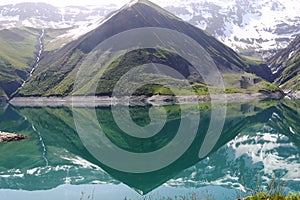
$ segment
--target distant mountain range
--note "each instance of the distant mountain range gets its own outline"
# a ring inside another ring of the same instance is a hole
[[[178,1],[173,5],[166,7],[166,9],[195,25],[205,30],[234,49],[246,55],[253,55],[267,57],[271,54],[284,47],[298,34],[300,33],[300,19],[299,15],[300,5],[297,0],[222,0],[205,0],[197,1],[190,0],[186,1]]]
[[[286,47],[291,40],[300,32],[300,19],[299,15],[300,5],[296,0],[252,0],[248,1],[242,0],[228,0],[224,1],[216,0],[193,0],[183,1],[175,0],[168,3],[164,2],[164,8],[177,16],[194,25],[206,31],[226,44],[236,50],[246,55],[254,55],[258,57],[267,57],[280,49]],[[90,23],[94,23],[103,18],[109,13],[118,9],[118,6],[113,4],[105,6],[77,6],[57,7],[44,3],[20,3],[20,4],[0,6],[0,28],[9,28],[19,26],[27,26],[37,28],[75,28],[79,26],[86,26]]]
[[[40,3],[27,3],[5,6],[0,9],[0,20],[2,27],[15,27],[0,30],[0,40],[1,44],[0,51],[0,88],[0,95],[9,98],[14,95],[23,96],[63,96],[72,94],[72,89],[74,85],[74,80],[81,63],[92,49],[103,41],[114,35],[133,28],[154,27],[167,28],[181,32],[197,41],[210,55],[224,78],[227,93],[236,93],[273,92],[281,90],[276,86],[270,83],[274,81],[279,86],[285,83],[281,77],[283,71],[281,66],[273,63],[271,58],[268,63],[249,56],[242,56],[220,42],[206,32],[186,22],[156,5],[145,0],[132,2],[103,18],[106,13],[115,9],[114,4],[100,9],[79,7],[56,8],[48,4]],[[173,55],[169,52],[165,52],[158,49],[146,49],[142,51],[133,51],[117,59],[109,71],[103,75],[110,81],[103,83],[104,79],[100,80],[96,91],[96,95],[111,95],[112,87],[116,82],[121,74],[125,73],[135,64],[153,62],[170,65],[184,74],[198,94],[208,94],[208,89],[201,78],[193,75],[194,72],[189,63]],[[148,86],[140,89],[137,94],[172,94],[165,88]],[[283,41],[288,41],[295,36],[298,30],[287,27],[284,33],[286,37]],[[198,5],[190,3],[195,8],[200,5],[211,5],[204,2]],[[254,51],[249,47],[249,51],[252,56],[260,50]],[[288,54],[292,59],[299,54]],[[139,57],[136,55],[144,55],[139,60],[131,59]],[[287,85],[284,89],[292,88],[298,89],[293,86]],[[165,7],[169,10],[173,9],[176,4],[172,7]],[[85,93],[88,89],[83,89],[81,94]],[[33,24],[27,23],[34,18]],[[269,38],[273,43],[276,39]],[[203,17],[205,13],[199,12]],[[18,19],[12,17],[18,15]],[[267,52],[273,52],[270,48]],[[274,8],[274,12],[279,10]],[[206,30],[210,30],[207,25]],[[216,35],[220,37],[220,32]],[[178,16],[184,17],[177,13]],[[243,4],[238,1],[236,3]]]
[[[62,8],[56,7],[46,3],[34,3],[26,2],[28,3],[11,4],[0,6],[0,28],[8,28],[24,26],[35,28],[52,28],[57,29],[64,28],[68,28],[84,24],[92,23],[95,21],[99,20],[111,12],[117,9],[116,5],[100,6],[99,7],[95,6],[91,7],[87,6],[67,6]]]

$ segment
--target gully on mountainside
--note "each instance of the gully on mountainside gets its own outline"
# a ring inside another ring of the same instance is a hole
[[[38,44],[39,46],[36,58],[36,60],[29,74],[29,77],[31,77],[35,70],[39,65],[40,59],[41,59],[41,55],[44,49],[44,43],[43,39],[45,34],[45,30],[43,28],[40,37],[39,35],[38,41],[39,43]],[[22,88],[26,82],[25,80],[22,85]]]

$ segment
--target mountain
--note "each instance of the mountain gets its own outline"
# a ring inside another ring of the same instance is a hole
[[[300,33],[300,19],[299,14],[300,5],[297,0],[227,0],[223,1],[219,0],[202,0],[198,1],[194,0],[182,1],[172,1],[172,3],[165,8],[174,14],[195,25],[201,28],[225,43],[227,45],[245,55],[254,55],[254,56],[267,58],[279,50],[287,46],[296,35]]]
[[[0,29],[7,28],[18,27],[23,26],[35,28],[53,28],[55,29],[75,27],[84,24],[92,23],[102,18],[110,12],[117,9],[116,5],[98,6],[76,6],[56,7],[46,3],[39,3],[23,2],[25,3],[11,4],[0,6]]]
[[[267,66],[250,61],[240,56],[230,48],[200,29],[186,22],[147,0],[132,1],[119,10],[107,16],[100,24],[100,26],[57,50],[49,52],[43,52],[42,59],[31,78],[26,83],[18,92],[18,96],[63,96],[71,94],[73,87],[76,74],[81,64],[91,51],[99,44],[112,36],[125,31],[145,27],[156,27],[165,28],[178,31],[188,36],[200,44],[209,54],[218,68],[224,75],[227,92],[244,92],[275,91],[279,90],[263,79],[270,79],[272,74]],[[168,65],[176,69],[188,79],[190,83],[194,83],[194,87],[200,89],[200,93],[207,89],[199,75],[195,75],[195,71],[189,62],[179,56],[174,55],[174,53],[162,50],[158,47],[157,49],[145,49],[132,51],[115,59],[107,71],[103,72],[103,79],[99,80],[96,95],[111,95],[113,86],[122,75],[129,71],[134,65],[149,63],[153,62]],[[99,73],[96,78],[92,70],[86,70],[87,76],[92,76],[96,79],[91,80],[87,87],[92,87],[100,77]],[[142,92],[146,90],[151,94],[161,93],[161,89],[153,88],[143,88]],[[81,89],[80,96],[90,89],[89,88]]]
[[[6,99],[12,96],[18,88],[22,86],[27,79],[31,76],[34,71],[38,66],[43,52],[60,48],[63,42],[68,42],[68,39],[58,37],[65,34],[71,36],[72,34],[71,41],[75,36],[75,35],[79,29],[81,30],[81,33],[85,33],[93,29],[95,25],[88,25],[83,28],[80,28],[72,29],[71,32],[69,28],[61,29],[46,29],[48,30],[26,27],[18,27],[6,29],[0,29],[0,97],[4,97]]]
[[[97,6],[72,6],[58,7],[45,3],[24,2],[24,3],[11,4],[0,6],[0,29],[9,29],[13,28],[18,29],[23,29],[24,27],[36,29],[42,31],[42,29],[47,29],[47,33],[50,33],[48,44],[50,45],[45,44],[45,49],[52,50],[59,48],[69,42],[74,40],[95,28],[99,25],[99,21],[112,11],[117,10],[117,6],[113,4]]]
[[[23,83],[28,77],[32,68],[36,62],[35,58],[38,53],[37,46],[39,49],[39,38],[41,34],[41,31],[36,29],[22,27],[24,28],[16,28],[6,29],[0,30],[0,96],[5,97],[10,97]]]
[[[164,5],[165,9],[188,22],[206,31],[235,50],[244,55],[267,58],[275,53],[279,50],[286,47],[295,36],[300,33],[300,25],[299,14],[300,4],[295,0],[228,0],[224,1],[216,0],[191,0],[185,1],[174,0],[159,2],[159,5]],[[100,6],[75,6],[57,7],[43,3],[22,3],[0,6],[0,29],[5,28],[25,26],[35,28],[53,28],[57,29],[64,28],[77,28],[85,25],[94,23],[103,18],[110,12],[117,10],[118,6],[113,4]]]
[[[272,69],[276,72],[275,74],[277,78],[276,78],[275,82],[276,84],[281,86],[282,88],[288,92],[292,92],[295,91],[300,90],[300,39],[300,35],[298,35],[295,40],[292,41],[288,47],[282,50],[274,56],[268,61],[268,63],[271,69]]]
[[[21,28],[28,27],[41,30],[47,28],[47,32],[52,34],[52,39],[49,43],[49,48],[45,44],[45,48],[47,48],[51,50],[59,48],[69,42],[90,31],[98,26],[100,21],[109,13],[117,9],[117,6],[113,4],[98,6],[74,6],[56,7],[46,3],[41,3],[25,2],[23,3],[11,4],[0,6],[0,29]]]

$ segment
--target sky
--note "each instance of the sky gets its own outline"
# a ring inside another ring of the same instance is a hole
[[[11,1],[4,0],[0,0],[0,5],[11,4],[13,4],[23,2],[43,2],[51,4],[56,6],[75,5],[101,5],[112,4],[116,4],[119,6],[120,6],[124,5],[130,1],[131,0],[9,0]],[[165,0],[151,0],[151,1],[160,5],[163,1],[167,1]]]
[[[102,5],[114,3],[113,4],[121,5],[126,4],[128,0],[9,0],[11,1],[4,0],[0,0],[0,5],[11,4],[13,4],[23,2],[43,2],[51,4],[56,6],[73,5]]]

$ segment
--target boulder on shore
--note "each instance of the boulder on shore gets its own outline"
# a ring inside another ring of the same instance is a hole
[[[0,130],[0,143],[5,142],[17,141],[22,140],[27,138],[28,137],[20,134],[13,133],[1,132]]]

